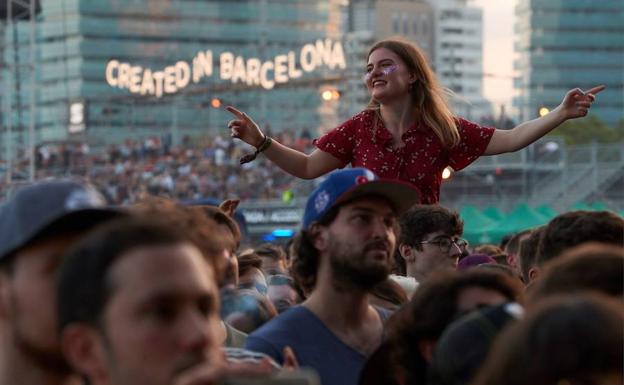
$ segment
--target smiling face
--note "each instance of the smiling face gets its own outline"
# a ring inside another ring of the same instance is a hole
[[[414,74],[410,73],[404,61],[395,53],[391,50],[383,47],[380,47],[371,52],[368,59],[364,80],[368,90],[373,99],[381,103],[392,101],[398,99],[410,98],[410,84],[416,80]]]

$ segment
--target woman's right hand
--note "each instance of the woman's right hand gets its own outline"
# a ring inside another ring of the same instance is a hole
[[[257,124],[250,118],[246,114],[231,106],[227,106],[226,110],[233,114],[236,118],[228,122],[228,127],[231,131],[231,137],[240,139],[246,143],[258,148],[264,139],[264,135]]]

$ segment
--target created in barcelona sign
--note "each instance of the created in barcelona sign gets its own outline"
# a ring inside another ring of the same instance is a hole
[[[196,54],[190,62],[184,61],[179,61],[174,64],[157,70],[116,60],[110,60],[107,64],[105,72],[106,81],[110,86],[125,89],[132,93],[137,94],[161,97],[165,94],[173,94],[193,83],[199,83],[203,78],[217,76],[224,81],[229,81],[234,84],[244,84],[250,86],[259,86],[265,89],[272,89],[276,84],[285,83],[292,79],[296,79],[308,73],[325,68],[332,70],[346,68],[345,54],[341,43],[326,39],[317,41],[313,44],[306,44],[297,51],[291,51],[277,55],[270,60],[264,61],[254,57],[248,58],[238,56],[231,52],[221,52],[216,61],[212,50],[201,51]],[[215,61],[219,67],[215,69]]]

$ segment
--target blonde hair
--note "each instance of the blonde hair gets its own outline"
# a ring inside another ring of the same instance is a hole
[[[392,38],[377,42],[370,49],[367,56],[369,58],[372,52],[380,48],[385,48],[395,53],[405,64],[409,72],[415,75],[416,79],[412,88],[412,98],[415,106],[420,115],[420,121],[430,127],[445,148],[450,149],[459,144],[460,138],[455,119],[447,103],[446,96],[447,92],[439,83],[427,61],[426,57],[419,47],[412,43],[398,38]],[[371,98],[366,109],[379,110],[380,106],[379,102]]]

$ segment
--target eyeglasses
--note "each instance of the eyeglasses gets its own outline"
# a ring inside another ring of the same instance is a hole
[[[449,237],[440,237],[434,240],[417,242],[420,244],[433,244],[438,245],[440,251],[444,253],[448,253],[453,245],[457,246],[462,252],[466,250],[469,244],[467,240],[461,238],[453,239]]]

